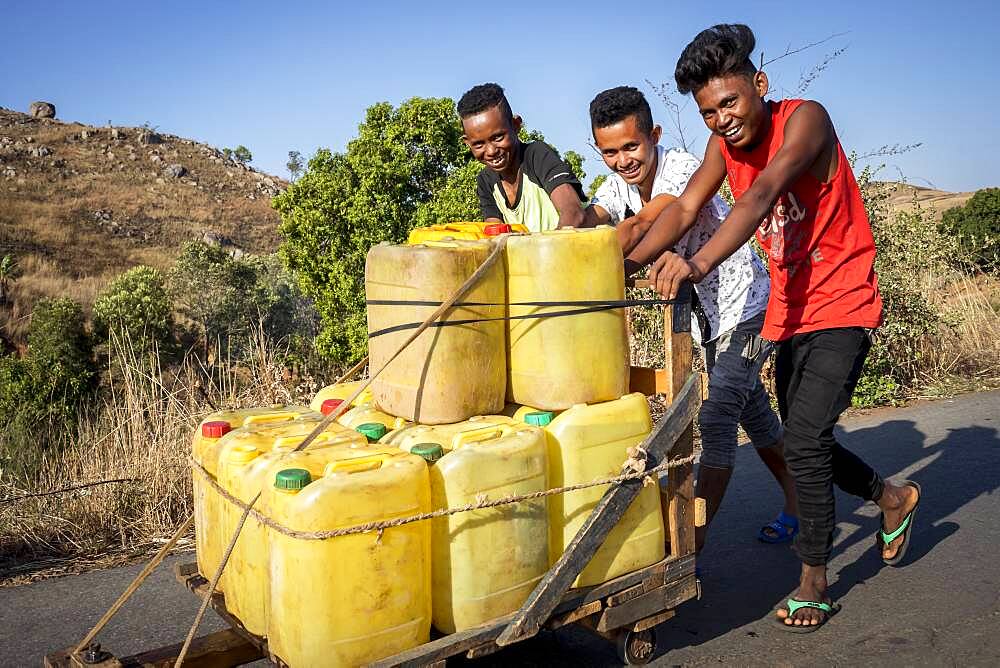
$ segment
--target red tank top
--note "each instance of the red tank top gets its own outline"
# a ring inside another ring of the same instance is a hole
[[[856,326],[875,328],[881,323],[882,304],[874,268],[875,248],[873,236],[858,186],[846,156],[838,140],[836,173],[827,183],[821,182],[807,171],[794,181],[788,191],[780,196],[757,230],[757,239],[768,254],[771,289],[762,336],[773,341],[784,340],[795,334],[825,329]],[[803,100],[769,102],[771,125],[767,136],[750,152],[729,147],[720,136],[719,141],[726,164],[729,182],[734,198],[738,199],[746,192],[783,144],[785,123]]]

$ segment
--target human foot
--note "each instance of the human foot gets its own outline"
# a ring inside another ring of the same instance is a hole
[[[886,484],[886,488],[878,503],[882,511],[882,523],[876,541],[881,551],[883,560],[886,564],[895,565],[899,563],[905,554],[915,514],[921,495],[920,487],[916,482],[906,481],[901,485]]]
[[[827,584],[825,566],[810,566],[803,564],[799,588],[788,600],[783,608],[778,609],[776,614],[778,622],[787,627],[809,627],[808,630],[813,630],[827,621],[839,608],[826,595]]]

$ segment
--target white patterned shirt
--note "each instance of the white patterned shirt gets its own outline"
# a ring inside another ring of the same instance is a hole
[[[770,288],[769,277],[763,264],[747,242],[695,286],[701,309],[705,317],[708,331],[702,333],[694,308],[692,312],[692,332],[696,340],[706,343],[733,329],[739,324],[766,310]],[[680,149],[668,149],[657,145],[657,165],[652,188],[651,198],[661,194],[680,196],[700,162],[695,156]],[[617,173],[611,173],[599,188],[591,202],[609,213],[610,224],[615,225],[638,212],[643,205],[637,186],[628,184]],[[684,258],[690,258],[713,236],[731,209],[717,194],[699,212],[696,222],[673,249]]]

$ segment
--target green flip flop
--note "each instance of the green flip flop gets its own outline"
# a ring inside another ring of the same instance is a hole
[[[918,499],[912,510],[905,516],[897,529],[891,532],[885,532],[884,514],[882,517],[880,530],[877,535],[876,541],[881,557],[884,547],[903,534],[904,538],[894,557],[887,559],[883,557],[883,561],[886,565],[897,566],[903,559],[910,542],[910,535],[914,518],[922,496],[921,488],[918,483],[904,480],[903,485],[907,485],[916,489],[918,493]]]
[[[836,614],[840,611],[841,607],[838,603],[832,602],[828,604],[819,602],[809,601],[801,601],[794,598],[788,598],[785,604],[790,618],[796,611],[802,608],[814,608],[824,612],[826,616],[819,624],[811,625],[804,625],[786,624],[784,619],[774,617],[775,622],[785,631],[793,633],[811,633],[823,626]]]

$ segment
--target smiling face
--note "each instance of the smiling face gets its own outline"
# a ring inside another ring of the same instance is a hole
[[[639,129],[637,116],[631,115],[616,123],[602,128],[593,128],[594,139],[608,168],[619,174],[629,185],[651,186],[656,171],[656,145],[660,138],[661,130],[660,126],[654,126],[651,132],[647,133]]]
[[[481,112],[462,119],[464,132],[463,139],[471,151],[475,159],[494,171],[502,174],[517,173],[517,150],[520,144],[518,134],[521,124],[521,117],[515,116],[509,121],[497,105]]]
[[[721,136],[731,147],[748,150],[757,145],[768,130],[769,118],[763,98],[768,89],[768,81],[765,72],[759,71],[752,77],[740,74],[731,74],[711,79],[693,95],[706,126],[716,135]]]

